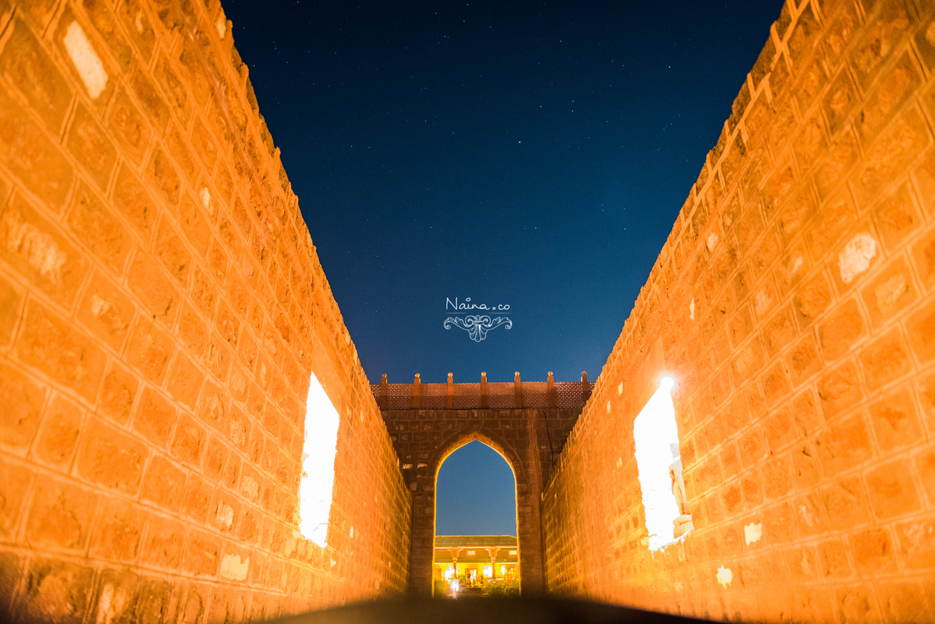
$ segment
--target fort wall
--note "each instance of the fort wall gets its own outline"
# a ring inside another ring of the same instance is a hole
[[[218,0],[109,0],[0,2],[0,619],[67,621],[217,622],[264,618],[406,591],[411,501],[388,434],[296,202]],[[327,547],[318,546],[297,532],[297,500],[304,435],[315,419],[305,404],[313,372],[341,416]]]
[[[754,621],[935,621],[935,245],[935,5],[909,0],[788,0],[734,103],[733,112],[691,191],[615,345],[542,497],[546,581],[549,591],[682,614]],[[666,373],[678,381],[673,395],[686,487],[694,528],[684,539],[654,553],[649,550],[634,448],[633,422]]]

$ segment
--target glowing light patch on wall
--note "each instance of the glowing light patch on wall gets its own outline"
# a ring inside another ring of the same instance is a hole
[[[649,538],[648,543],[650,550],[658,550],[667,544],[676,541],[673,522],[681,515],[673,490],[668,467],[679,456],[678,445],[678,434],[671,394],[674,381],[667,377],[662,380],[658,389],[644,407],[634,421],[635,452]]]
[[[300,505],[299,510],[300,519],[299,530],[306,538],[325,548],[331,506],[334,480],[334,468],[339,420],[339,415],[313,372],[311,376],[308,398],[302,466],[303,472],[299,488]]]

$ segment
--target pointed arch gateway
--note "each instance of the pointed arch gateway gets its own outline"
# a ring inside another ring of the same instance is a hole
[[[457,570],[459,558],[464,563],[464,555],[471,556],[483,555],[480,551],[476,552],[469,547],[458,549],[465,544],[452,542],[448,535],[438,535],[438,519],[439,479],[442,473],[442,468],[451,457],[472,443],[478,442],[498,456],[508,467],[512,478],[513,494],[512,507],[514,527],[510,535],[515,535],[519,526],[517,481],[514,463],[507,457],[506,452],[501,446],[483,434],[475,432],[460,438],[443,453],[435,472],[435,509],[433,525],[433,580],[440,573],[434,561],[438,549],[443,545],[451,551],[452,564]],[[522,554],[518,552],[518,541],[513,539],[508,549],[498,548],[506,542],[495,544],[485,542],[498,537],[502,540],[503,536],[484,533],[484,545],[473,544],[489,556],[490,574],[495,575],[494,564],[498,554],[502,556],[510,552],[517,557],[517,564],[510,563],[511,574],[516,573],[515,580],[521,580]],[[454,484],[448,483],[444,489],[449,493]],[[458,535],[476,535],[471,532],[463,532]],[[475,561],[473,565],[476,569],[479,564]],[[496,468],[502,470],[502,465],[498,464]]]
[[[552,464],[561,450],[565,432],[579,410],[563,408],[524,408],[520,409],[399,409],[382,411],[400,461],[403,475],[412,496],[412,516],[409,582],[409,594],[415,596],[431,596],[433,588],[432,577],[436,514],[436,491],[438,471],[444,460],[459,448],[475,440],[482,442],[502,455],[513,471],[516,486],[517,534],[521,594],[528,596],[544,593],[544,566],[540,513],[540,495],[551,473]]]
[[[446,459],[458,450],[474,441],[479,441],[492,449],[502,457],[513,472],[515,487],[516,523],[518,548],[518,567],[521,592],[525,594],[541,593],[543,576],[541,549],[541,531],[539,523],[538,492],[542,489],[539,480],[540,466],[524,461],[522,449],[518,451],[500,432],[477,429],[458,433],[451,436],[437,449],[430,461],[431,486],[425,490],[425,508],[421,518],[413,517],[413,535],[418,527],[423,535],[422,524],[430,528],[431,540],[413,539],[410,568],[410,591],[417,590],[428,584],[428,594],[432,591],[432,567],[434,559],[435,532],[437,513],[437,503],[436,499],[438,474]]]

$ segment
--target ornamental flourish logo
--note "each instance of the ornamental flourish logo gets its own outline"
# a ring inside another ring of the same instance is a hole
[[[512,321],[506,316],[493,316],[486,314],[470,314],[462,316],[448,316],[443,324],[447,331],[453,326],[468,332],[469,339],[479,342],[485,339],[489,331],[503,325],[507,330],[512,328]],[[471,298],[466,298],[464,302],[459,304],[457,296],[453,303],[450,298],[446,298],[446,314],[451,310],[462,312],[472,311],[491,312],[506,312],[510,310],[510,306],[506,304],[491,305],[471,303]]]

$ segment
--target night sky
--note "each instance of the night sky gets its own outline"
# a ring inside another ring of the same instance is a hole
[[[260,107],[276,143],[332,289],[372,384],[385,372],[390,383],[411,382],[417,372],[423,382],[443,382],[451,371],[456,382],[478,381],[483,370],[491,381],[512,381],[515,370],[527,381],[543,381],[551,369],[557,381],[575,381],[585,369],[592,381],[598,376],[686,197],[780,11],[782,0],[567,2],[332,2],[223,0],[239,52],[247,65]],[[484,340],[473,341],[466,330],[443,327],[455,301],[507,306],[512,327],[491,329]],[[450,477],[466,497],[475,485],[506,507],[513,506],[514,482],[492,477],[499,499],[476,468],[484,459],[469,446],[450,458],[449,463],[468,455],[461,472]],[[461,512],[449,512],[439,491],[439,532],[468,532]],[[508,509],[509,525],[484,526],[483,533],[514,533],[515,509]]]

